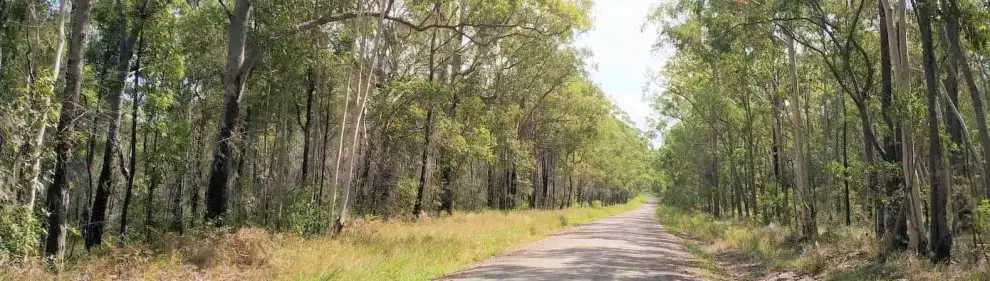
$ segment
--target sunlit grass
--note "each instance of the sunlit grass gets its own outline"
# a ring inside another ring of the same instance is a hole
[[[213,231],[190,233],[184,236],[164,235],[151,247],[139,245],[103,248],[85,258],[72,261],[60,276],[53,276],[43,270],[40,262],[0,264],[0,281],[16,276],[21,280],[256,280],[427,280],[463,269],[476,262],[494,256],[564,229],[635,209],[646,200],[641,196],[628,204],[605,207],[580,207],[563,210],[490,211],[416,220],[358,220],[349,225],[341,235],[335,238],[323,236],[307,238],[293,235],[273,234],[257,228],[245,228],[234,231]]]
[[[643,199],[637,199],[631,204],[598,208],[588,207],[551,211],[490,212],[458,215],[415,222],[370,222],[354,228],[337,239],[297,240],[281,246],[282,264],[278,266],[278,274],[281,278],[311,280],[426,280],[459,270],[473,263],[506,251],[523,243],[534,241],[567,227],[586,223],[634,209],[642,203]]]

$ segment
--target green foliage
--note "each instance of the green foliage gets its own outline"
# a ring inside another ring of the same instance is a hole
[[[976,208],[975,212],[973,215],[973,226],[975,231],[984,235],[990,234],[990,200],[982,200]]]
[[[313,198],[312,194],[307,194],[291,201],[287,208],[288,216],[286,220],[286,227],[288,231],[299,235],[308,236],[322,233],[327,230],[331,223],[331,217],[327,208],[311,200],[305,198]]]
[[[17,257],[22,257],[34,255],[39,251],[38,237],[43,233],[42,225],[37,219],[35,214],[29,211],[27,207],[15,205],[5,205],[0,205],[0,260],[4,260]]]
[[[406,217],[419,197],[428,212],[436,212],[444,195],[456,202],[451,211],[495,209],[552,208],[593,203],[598,207],[624,203],[658,183],[649,140],[586,74],[587,52],[574,46],[576,35],[591,28],[591,0],[397,1],[394,9],[373,1],[232,0],[228,1],[93,1],[90,37],[84,48],[80,115],[68,139],[56,139],[60,91],[65,77],[52,77],[53,63],[58,39],[57,1],[15,1],[17,9],[0,11],[2,59],[0,83],[0,164],[0,178],[13,181],[37,158],[44,170],[52,168],[54,147],[66,140],[74,144],[66,175],[74,188],[65,204],[74,208],[68,223],[72,229],[92,215],[94,175],[108,168],[112,190],[132,189],[127,218],[117,203],[107,210],[106,233],[115,233],[125,218],[130,224],[122,240],[131,245],[163,235],[203,231],[204,208],[219,205],[204,187],[213,185],[214,162],[227,161],[224,231],[256,226],[303,235],[322,234],[337,217]],[[38,223],[5,208],[4,241],[30,248],[4,250],[17,256],[37,254]],[[229,58],[234,7],[250,2],[244,57]],[[0,188],[0,203],[22,200],[25,188]],[[121,67],[118,56],[133,30],[133,58]],[[28,23],[24,3],[36,4],[40,18]],[[34,136],[44,134],[42,147],[22,151]],[[343,16],[375,11],[390,13],[386,19],[366,16]],[[106,142],[111,131],[119,136],[114,155]],[[234,129],[230,139],[217,139],[221,128]],[[111,192],[110,202],[122,202],[125,192]],[[217,154],[220,143],[230,144],[230,155]],[[242,60],[251,64],[249,69],[227,69]],[[299,28],[320,18],[333,20],[305,28]],[[235,111],[233,124],[216,125]],[[226,70],[244,71],[232,82]],[[124,110],[113,112],[118,93]],[[49,185],[51,175],[41,174],[42,185]],[[35,210],[44,202],[43,193],[38,193]],[[235,100],[225,95],[242,88]],[[117,163],[103,168],[102,158]],[[558,224],[568,225],[577,222],[568,218]]]

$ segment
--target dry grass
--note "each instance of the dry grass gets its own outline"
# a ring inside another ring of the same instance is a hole
[[[728,220],[716,220],[706,215],[686,212],[672,207],[661,206],[658,211],[661,222],[670,232],[704,241],[710,244],[706,253],[696,255],[709,256],[734,252],[758,262],[771,271],[795,272],[822,280],[917,280],[921,281],[974,280],[990,280],[990,269],[985,260],[967,260],[958,253],[966,253],[965,247],[972,242],[956,241],[959,249],[955,249],[954,263],[947,266],[933,266],[925,259],[919,259],[905,253],[882,256],[878,248],[875,236],[867,229],[860,227],[829,226],[828,231],[821,233],[821,238],[815,246],[798,242],[794,230],[774,225],[767,226],[746,221]]]
[[[275,234],[256,228],[243,228],[233,232],[214,231],[188,234],[184,236],[164,235],[152,245],[109,247],[82,259],[72,261],[60,276],[53,276],[43,270],[40,262],[0,263],[0,280],[273,280],[427,280],[462,269],[473,263],[506,251],[523,243],[534,241],[567,227],[586,223],[634,209],[644,201],[641,197],[630,204],[607,207],[588,207],[547,211],[542,210],[470,213],[412,221],[353,221],[338,238],[320,237],[312,238]]]

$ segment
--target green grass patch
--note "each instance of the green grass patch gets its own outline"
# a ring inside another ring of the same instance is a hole
[[[299,280],[427,280],[463,269],[472,264],[506,251],[522,244],[543,238],[564,228],[588,223],[613,215],[622,213],[638,208],[646,198],[638,198],[629,204],[606,207],[585,207],[562,210],[536,210],[505,212],[487,212],[457,215],[414,222],[372,222],[350,229],[337,239],[302,240],[284,245],[280,254],[285,263],[279,267],[278,277]]]

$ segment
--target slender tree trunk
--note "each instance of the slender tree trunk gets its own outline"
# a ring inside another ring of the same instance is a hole
[[[348,157],[349,157],[348,166],[349,166],[344,199],[341,205],[341,209],[330,232],[334,235],[340,234],[348,219],[349,214],[348,203],[350,196],[354,174],[355,162],[358,156],[359,142],[358,136],[362,135],[364,146],[368,145],[367,134],[367,126],[363,122],[363,117],[366,110],[367,102],[376,71],[379,55],[376,50],[369,48],[372,44],[376,46],[381,45],[381,31],[374,36],[373,42],[366,37],[359,40],[360,46],[358,53],[360,57],[359,62],[356,96],[355,97],[355,104],[357,105],[354,124],[354,130],[351,139],[351,146]],[[376,27],[383,28],[384,17],[380,17]],[[363,10],[363,6],[358,8]]]
[[[137,172],[137,168],[136,164],[137,160],[137,127],[138,118],[137,118],[140,101],[139,85],[141,77],[140,69],[141,65],[140,63],[143,44],[143,38],[139,38],[140,42],[138,47],[135,65],[135,73],[133,83],[131,117],[130,152],[129,167],[127,176],[127,180],[124,200],[121,212],[119,232],[120,243],[124,242],[126,231],[129,207],[133,196],[133,190],[134,182]],[[149,197],[152,195],[149,193]]]
[[[203,157],[201,156],[206,148],[206,144],[204,143],[202,138],[196,137],[197,148],[198,147],[195,158],[195,166],[193,170],[195,178],[194,182],[191,186],[190,195],[190,226],[196,226],[196,222],[199,211],[200,199],[203,191],[197,187],[206,182],[203,173]],[[201,124],[199,132],[205,132],[205,124]],[[206,138],[201,135],[199,135],[204,138]]]
[[[35,181],[39,177],[40,167],[33,164],[41,157],[42,147],[35,142],[42,142],[47,121],[47,115],[43,112],[50,102],[49,98],[38,89],[39,74],[40,46],[41,42],[40,35],[42,31],[38,13],[40,2],[26,1],[25,10],[26,18],[24,22],[30,28],[26,28],[28,49],[25,58],[26,63],[25,92],[24,98],[30,103],[31,111],[27,118],[28,132],[24,137],[24,142],[14,158],[15,165],[11,174],[13,182],[16,187],[16,196],[17,202],[28,210],[33,212],[33,206],[37,195]]]
[[[101,104],[103,96],[98,93],[96,102],[94,103],[96,108],[91,120],[91,129],[88,137],[87,146],[86,162],[87,182],[87,192],[86,201],[87,215],[92,213],[92,203],[94,196],[95,185],[93,168],[96,155],[97,143],[97,137],[101,112]],[[103,81],[109,71],[109,67],[105,66],[110,64],[112,52],[108,46],[104,53],[102,61],[105,65],[101,68],[97,78]],[[83,238],[88,237],[88,227],[86,222],[79,226],[83,232]],[[86,219],[88,220],[88,215]]]
[[[424,209],[423,202],[425,189],[428,184],[429,162],[429,155],[433,133],[432,128],[434,120],[434,113],[433,104],[428,105],[428,109],[427,117],[424,126],[424,144],[420,164],[421,168],[420,173],[419,184],[417,190],[416,200],[414,204],[413,215],[418,218],[422,215]],[[429,65],[429,71],[428,78],[431,83],[435,80],[435,61],[437,32],[435,29],[431,36],[430,42]],[[434,3],[433,14],[439,13],[439,5]]]
[[[0,39],[5,38],[6,24],[9,15],[8,0],[0,0]],[[0,44],[0,73],[4,72],[3,71],[3,44]],[[0,136],[0,151],[2,151],[4,146],[4,138]]]
[[[780,116],[780,107],[783,107],[781,100],[777,95],[775,85],[773,93],[771,93],[771,110],[772,118],[771,117],[772,134],[771,159],[774,177],[777,188],[776,189],[778,193],[774,198],[779,198],[780,193],[786,194],[787,187],[787,183],[784,177],[784,173],[782,161],[783,145],[783,137]],[[777,205],[774,209],[775,218],[779,220],[783,217],[781,213],[781,208],[779,200],[773,200],[774,204]]]
[[[757,172],[755,164],[756,159],[755,155],[754,118],[751,106],[750,91],[746,91],[745,103],[747,126],[747,133],[746,137],[747,145],[746,156],[749,191],[749,195],[750,217],[758,217],[759,211],[757,199],[758,197],[756,183],[756,174]]]
[[[942,161],[942,151],[941,140],[939,136],[939,121],[937,101],[938,86],[937,88],[935,51],[932,37],[931,18],[930,10],[936,5],[928,0],[919,0],[916,9],[921,36],[924,62],[923,66],[925,75],[927,98],[930,147],[931,189],[931,223],[930,238],[933,263],[949,262],[952,238],[948,228],[946,213],[946,208],[948,193],[948,185]]]
[[[181,236],[183,233],[183,209],[182,204],[183,190],[185,185],[186,179],[185,179],[188,169],[184,167],[181,164],[176,166],[177,177],[174,194],[172,198],[171,207],[172,216],[169,228],[172,231],[178,232]],[[191,154],[187,152],[186,154],[187,158]]]
[[[803,217],[802,228],[805,239],[812,241],[817,241],[817,224],[814,214],[813,197],[810,189],[806,166],[804,135],[802,127],[802,117],[799,107],[801,102],[797,79],[798,71],[797,71],[795,46],[793,37],[789,37],[788,49],[791,71],[792,97],[794,101],[793,117],[793,135],[795,147],[795,172],[797,184],[797,194],[801,197],[800,201]]]
[[[962,72],[962,76],[966,84],[967,89],[970,94],[979,133],[980,142],[983,148],[983,175],[982,177],[983,191],[985,195],[990,195],[990,161],[990,133],[988,129],[983,97],[980,93],[978,88],[974,80],[974,75],[969,63],[967,56],[962,49],[959,37],[959,18],[960,11],[958,7],[957,0],[947,0],[942,2],[945,20],[945,28],[949,43],[950,51],[955,62]]]
[[[313,99],[317,84],[317,77],[314,70],[310,69],[308,72],[309,80],[309,88],[307,92],[306,104],[306,121],[303,129],[304,131],[303,144],[304,144],[301,168],[301,186],[308,186],[309,182],[308,181],[309,166],[310,158],[311,136],[314,115],[313,112]]]
[[[90,228],[85,239],[87,248],[101,244],[103,232],[106,225],[108,205],[114,178],[113,170],[116,165],[114,161],[119,148],[119,130],[122,116],[120,108],[121,107],[125,81],[130,70],[130,62],[134,52],[133,47],[141,31],[142,24],[135,25],[128,31],[123,4],[118,0],[116,5],[121,29],[121,38],[119,43],[116,76],[108,91],[108,101],[110,105],[110,111],[111,119],[108,125],[107,136],[100,175],[98,181],[96,193],[89,224]],[[135,13],[141,14],[141,21],[143,21],[147,0],[144,0],[134,8]]]
[[[848,146],[847,142],[848,138],[848,122],[846,116],[847,113],[845,97],[840,95],[840,100],[842,104],[842,151],[843,171],[842,175],[843,179],[844,193],[844,201],[845,221],[846,227],[851,225],[850,201],[849,178],[849,169],[848,152],[847,150]]]
[[[48,126],[48,107],[50,107],[51,100],[48,96],[40,97],[39,104],[37,125],[34,136],[30,139],[27,151],[28,160],[27,171],[23,171],[22,184],[22,188],[28,189],[29,195],[26,204],[29,212],[33,210],[35,203],[37,191],[43,188],[41,181],[41,166],[43,143],[46,132],[45,128]],[[62,58],[65,47],[66,41],[65,27],[69,10],[66,0],[59,0],[58,19],[58,41],[55,51],[55,56],[53,64],[53,71],[52,82],[48,87],[51,92],[55,93],[57,89],[57,83],[61,69]],[[30,4],[31,10],[31,16],[36,25],[34,37],[37,41],[41,29],[41,25],[37,20],[37,10],[34,8],[36,4]],[[37,56],[37,49],[40,39],[33,46],[32,56]],[[32,62],[32,76],[37,75],[34,64]],[[6,15],[0,16],[0,21],[6,21]],[[36,88],[35,81],[30,82]],[[34,77],[30,80],[36,80],[38,77]],[[2,34],[2,27],[0,27],[0,34]]]
[[[155,155],[159,155],[158,146],[158,141],[159,133],[156,129],[153,133],[152,148],[147,148],[148,137],[146,131],[144,138],[144,147],[146,158],[145,167],[146,173],[150,174],[150,181],[147,187],[147,196],[145,206],[145,219],[144,224],[146,241],[151,241],[152,228],[156,225],[153,214],[155,210],[154,206],[155,192],[160,181],[163,176],[158,167],[158,165],[153,165],[147,158],[149,153],[153,157]],[[154,122],[153,118],[150,123]],[[152,111],[152,116],[155,116]]]
[[[457,168],[455,165],[453,157],[447,149],[440,149],[439,153],[441,162],[441,211],[445,212],[450,216],[453,211],[454,198],[453,183]],[[463,27],[458,27],[452,43],[448,44],[448,52],[453,52],[450,64],[450,72],[444,71],[444,82],[452,87],[461,71],[462,57],[460,47],[464,38]],[[451,94],[451,104],[446,110],[446,116],[448,120],[455,121],[457,116],[457,111],[460,99],[456,88]],[[463,18],[463,13],[458,14]]]
[[[323,202],[323,197],[326,180],[327,160],[328,156],[331,126],[333,120],[331,119],[330,104],[329,100],[325,102],[324,112],[325,110],[324,119],[325,125],[323,130],[322,147],[322,153],[320,163],[321,167],[320,170],[319,189],[315,200],[321,206]]]
[[[350,97],[352,86],[350,85],[351,80],[348,76],[345,94],[345,98],[343,106],[342,115],[339,129],[340,133],[338,137],[337,155],[336,156],[334,167],[333,188],[334,188],[332,198],[330,204],[331,209],[330,213],[332,216],[335,212],[335,208],[337,203],[338,189],[338,182],[339,178],[341,161],[342,161],[344,153],[344,141],[346,133],[346,127],[349,114]]]
[[[425,142],[422,150],[420,167],[421,166],[417,191],[416,199],[413,210],[413,216],[420,217],[424,209],[423,207],[423,203],[425,188],[428,183],[429,163],[429,153],[431,145],[432,135],[433,111],[432,109],[427,112],[427,117],[425,122],[424,137]]]
[[[946,127],[951,143],[949,147],[948,156],[950,170],[947,176],[950,181],[957,176],[963,178],[968,172],[968,168],[965,161],[962,127],[961,121],[955,118],[949,118],[945,118]],[[944,107],[945,116],[951,116],[951,107],[959,108],[958,71],[956,58],[951,52],[951,46],[950,51],[945,57],[945,62],[944,66],[945,74],[942,85],[948,98]],[[945,24],[941,30],[941,38],[944,45],[950,45],[947,32],[948,24]],[[959,172],[959,174],[955,176],[955,172]]]
[[[82,71],[86,42],[89,34],[88,28],[91,12],[91,0],[74,0],[74,8],[72,14],[70,38],[68,44],[67,66],[65,84],[62,93],[62,106],[56,133],[56,160],[53,181],[46,191],[48,216],[47,235],[45,242],[45,256],[50,265],[57,265],[64,257],[67,204],[69,187],[68,170],[72,155],[72,137],[75,132],[75,121],[81,113],[79,105],[79,98],[82,87]]]

